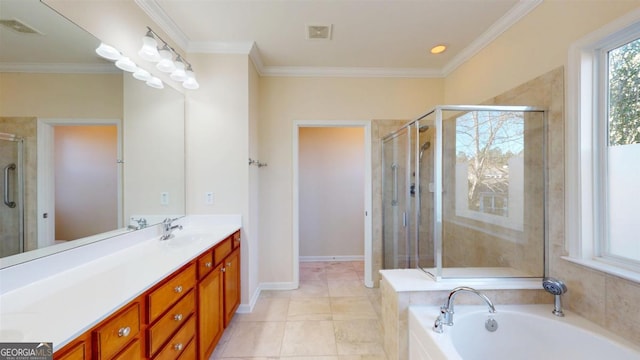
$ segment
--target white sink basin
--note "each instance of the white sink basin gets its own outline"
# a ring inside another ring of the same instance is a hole
[[[166,240],[161,240],[159,241],[161,245],[171,248],[177,248],[189,246],[204,242],[211,238],[206,234],[184,234],[174,233],[170,239]]]

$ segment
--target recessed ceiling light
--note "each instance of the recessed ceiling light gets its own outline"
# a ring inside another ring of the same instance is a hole
[[[437,45],[433,47],[432,47],[430,51],[433,54],[439,54],[444,52],[447,48],[447,46],[445,45]]]

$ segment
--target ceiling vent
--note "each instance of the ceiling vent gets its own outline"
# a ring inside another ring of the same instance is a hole
[[[10,29],[19,33],[28,34],[41,34],[38,31],[18,20],[14,19],[0,19],[0,25],[2,25]]]
[[[307,24],[306,40],[330,40],[332,35],[332,24],[327,25],[319,24]]]

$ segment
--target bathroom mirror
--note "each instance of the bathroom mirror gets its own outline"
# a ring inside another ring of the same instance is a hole
[[[1,0],[0,5],[0,122],[0,141],[11,147],[21,138],[19,151],[13,151],[15,160],[8,160],[6,176],[0,182],[3,188],[8,184],[7,203],[18,203],[14,207],[0,210],[0,237],[3,249],[0,267],[5,267],[104,239],[130,230],[127,226],[138,223],[131,219],[145,218],[147,226],[160,222],[163,218],[181,216],[185,214],[184,169],[184,94],[166,85],[163,89],[154,89],[117,69],[113,63],[97,56],[95,50],[100,41],[37,0]],[[13,222],[23,224],[24,252],[16,254],[3,248],[12,236],[6,212],[22,208],[24,217]],[[102,135],[65,135],[67,129],[78,134],[87,131],[110,132],[115,145],[105,152],[110,174],[94,169],[101,156],[92,148],[101,141]],[[85,147],[70,146],[73,136],[79,136]],[[87,200],[91,205],[85,209],[70,200]],[[61,194],[55,184],[74,184]],[[105,225],[98,226],[98,217],[109,214]],[[23,162],[13,171],[8,163]],[[98,199],[93,197],[110,191],[111,195]],[[64,226],[71,229],[63,235],[58,230]],[[98,183],[106,178],[110,179],[105,186]],[[5,156],[4,146],[0,146],[0,156]],[[54,171],[56,164],[67,170]],[[80,185],[92,185],[83,191]],[[66,154],[66,163],[59,160]],[[16,186],[21,180],[21,190]],[[64,225],[58,223],[65,218]]]

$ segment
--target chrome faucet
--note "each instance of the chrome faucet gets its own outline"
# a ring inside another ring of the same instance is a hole
[[[163,220],[162,225],[163,234],[160,239],[161,240],[167,240],[171,238],[173,236],[172,233],[173,230],[176,229],[182,230],[183,229],[182,225],[173,225],[172,227],[172,222],[178,219],[174,219],[167,218]]]
[[[131,220],[136,222],[138,224],[136,228],[137,229],[142,229],[147,227],[147,222],[146,218],[142,217],[138,219],[132,218]]]
[[[550,277],[545,277],[543,280],[543,288],[548,292],[554,295],[554,309],[552,312],[555,316],[563,317],[564,313],[562,308],[562,304],[561,295],[567,292],[568,290],[565,284],[561,280]]]
[[[472,288],[463,286],[454,288],[449,294],[445,304],[441,306],[440,313],[438,317],[434,323],[433,330],[438,333],[443,333],[443,325],[453,326],[454,304],[454,300],[458,293],[463,292],[467,292],[472,293],[478,296],[483,299],[489,308],[489,313],[495,313],[496,311],[494,306],[491,300],[487,296]]]

